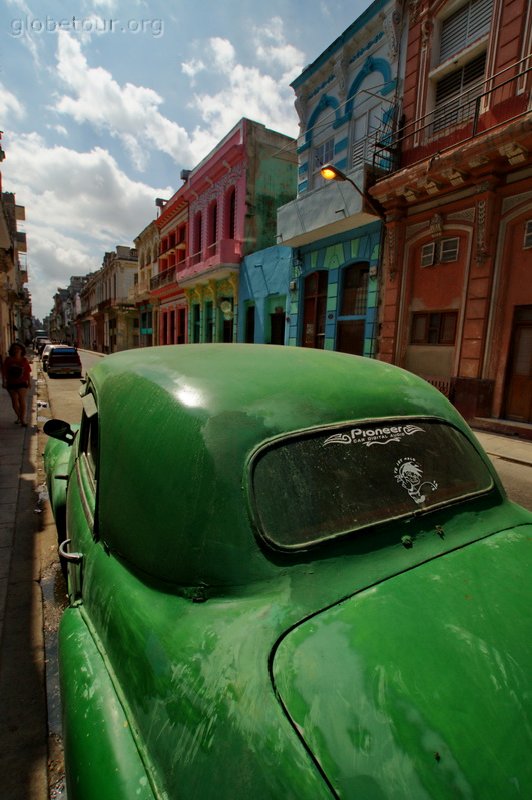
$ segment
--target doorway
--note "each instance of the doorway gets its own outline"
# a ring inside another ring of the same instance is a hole
[[[532,423],[532,306],[522,306],[515,309],[512,333],[506,395],[505,417],[519,422]]]
[[[328,271],[322,270],[313,273],[305,279],[304,290],[303,346],[320,349],[324,349],[325,343],[325,332],[327,301]]]

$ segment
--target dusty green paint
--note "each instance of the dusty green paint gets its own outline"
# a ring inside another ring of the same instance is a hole
[[[519,613],[532,599],[530,583],[524,580],[518,563],[529,566],[532,528],[528,525],[487,539],[381,583],[301,625],[284,639],[275,657],[274,672],[277,687],[294,721],[319,759],[340,797],[389,798],[400,800],[463,798],[520,798],[529,794],[532,783],[532,765],[528,753],[532,740],[530,725],[532,706],[530,673],[523,666],[531,663],[530,616]]]
[[[277,209],[293,200],[297,193],[297,156],[293,153],[287,152],[292,140],[284,135],[265,129],[262,125],[246,120],[244,126],[244,145],[246,149],[246,192],[247,212],[245,220],[244,241],[244,255],[261,250],[275,244],[277,229]]]
[[[345,261],[344,250],[342,242],[334,245],[327,247],[325,251],[325,258],[324,263],[328,269],[340,268]]]
[[[301,348],[236,345],[188,345],[131,351],[102,359],[88,374],[100,408],[100,456],[98,507],[77,438],[70,452],[67,515],[72,550],[83,554],[81,599],[66,612],[61,627],[60,650],[69,800],[132,798],[287,798],[315,800],[331,797],[327,779],[343,798],[488,797],[476,788],[494,758],[494,787],[501,788],[505,774],[528,797],[532,792],[529,762],[531,731],[521,721],[532,712],[532,662],[529,627],[532,515],[507,502],[494,469],[465,424],[441,393],[411,374],[374,360]],[[470,439],[493,478],[493,490],[474,499],[358,533],[306,552],[287,554],[271,551],[257,539],[248,508],[248,463],[254,451],[266,441],[301,429],[390,417],[433,416],[447,420]],[[497,716],[496,753],[486,741]],[[96,510],[99,538],[93,538],[91,516]],[[469,706],[470,690],[481,704]]]
[[[353,258],[357,258],[359,254],[361,238],[356,238],[351,240],[351,257]]]

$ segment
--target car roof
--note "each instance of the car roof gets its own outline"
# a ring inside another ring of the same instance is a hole
[[[100,435],[99,508],[97,524],[109,548],[137,567],[164,580],[185,584],[208,583],[242,583],[272,574],[252,530],[245,488],[248,461],[253,451],[268,440],[305,429],[367,419],[416,416],[445,418],[468,434],[464,422],[442,394],[420,378],[401,369],[373,359],[303,348],[260,345],[208,344],[155,347],[109,355],[90,369],[85,391],[92,387],[98,402]]]

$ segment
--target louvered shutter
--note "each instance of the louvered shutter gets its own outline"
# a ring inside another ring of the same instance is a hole
[[[493,0],[470,0],[470,2],[463,6],[442,22],[440,38],[440,63],[444,62],[490,30],[493,5]]]
[[[433,130],[437,131],[468,119],[474,114],[476,98],[482,93],[486,58],[485,51],[463,67],[447,75],[438,82],[436,89]]]

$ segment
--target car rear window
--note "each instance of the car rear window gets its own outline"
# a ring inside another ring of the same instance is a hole
[[[53,355],[54,358],[61,357],[61,358],[65,357],[76,360],[79,357],[76,349],[74,348],[60,347],[62,348],[51,350],[50,355]]]
[[[392,420],[350,425],[335,429],[320,430],[274,441],[257,452],[250,465],[252,502],[255,519],[261,535],[270,543],[284,549],[300,548],[393,519],[434,508],[487,491],[494,485],[489,470],[470,442],[456,429],[441,421],[424,420]]]

